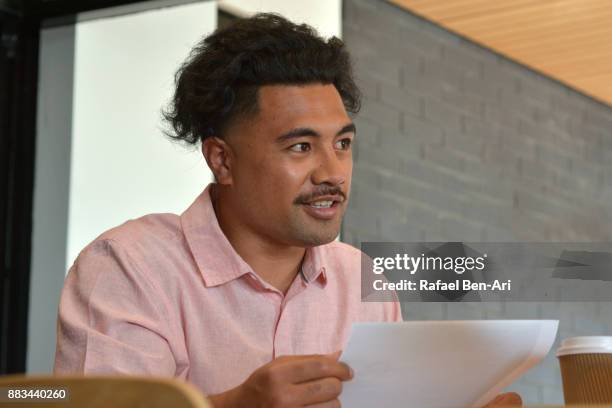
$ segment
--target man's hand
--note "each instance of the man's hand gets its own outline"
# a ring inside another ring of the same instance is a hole
[[[330,407],[341,407],[338,398],[342,389],[342,382],[352,379],[352,370],[344,363],[337,361],[340,352],[327,355],[289,356],[280,357],[254,371],[248,379],[241,385],[222,394],[208,396],[215,408],[252,407],[268,407],[272,408],[301,407],[325,408]]]
[[[512,392],[501,394],[483,408],[487,408],[510,407],[515,407],[519,408],[523,406],[522,399],[519,394]]]

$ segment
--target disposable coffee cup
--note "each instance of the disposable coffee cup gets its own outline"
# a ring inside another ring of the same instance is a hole
[[[612,336],[583,336],[564,339],[556,353],[560,363],[565,404],[612,404]]]

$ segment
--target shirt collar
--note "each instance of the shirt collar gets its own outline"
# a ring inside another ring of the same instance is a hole
[[[213,207],[210,194],[211,188],[214,183],[210,183],[186,211],[180,216],[182,229],[189,247],[202,276],[206,287],[218,286],[238,278],[246,274],[256,274],[235,250],[226,237],[220,227]],[[324,287],[328,281],[323,264],[322,266],[324,246],[317,247],[307,248],[300,274],[305,283],[317,282]]]
[[[303,279],[307,284],[315,281],[319,282],[322,286],[326,286],[327,280],[326,270],[323,264],[323,257],[324,247],[322,246],[307,248],[301,268],[301,275]]]

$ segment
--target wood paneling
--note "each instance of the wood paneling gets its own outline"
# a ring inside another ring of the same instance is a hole
[[[390,2],[407,9],[440,25],[562,82],[612,106],[612,0],[389,0]]]

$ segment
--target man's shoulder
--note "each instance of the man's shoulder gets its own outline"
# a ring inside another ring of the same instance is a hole
[[[91,280],[103,273],[107,279],[123,279],[126,275],[138,274],[146,277],[151,280],[160,280],[168,270],[173,270],[164,266],[173,261],[177,256],[182,258],[185,247],[180,221],[180,217],[174,214],[150,214],[135,219],[129,220],[120,225],[105,231],[81,250],[73,265],[74,273],[82,278]]]
[[[105,256],[122,254],[140,263],[158,262],[168,257],[168,255],[184,248],[184,237],[181,227],[180,218],[177,214],[164,213],[150,214],[134,219],[129,220],[102,233],[81,250],[76,262],[92,256],[101,255]]]
[[[138,218],[129,220],[119,225],[104,232],[95,239],[92,243],[103,241],[112,241],[120,245],[125,249],[135,248],[163,242],[170,244],[175,240],[179,240],[183,238],[179,215],[168,213],[156,213],[146,215]]]

